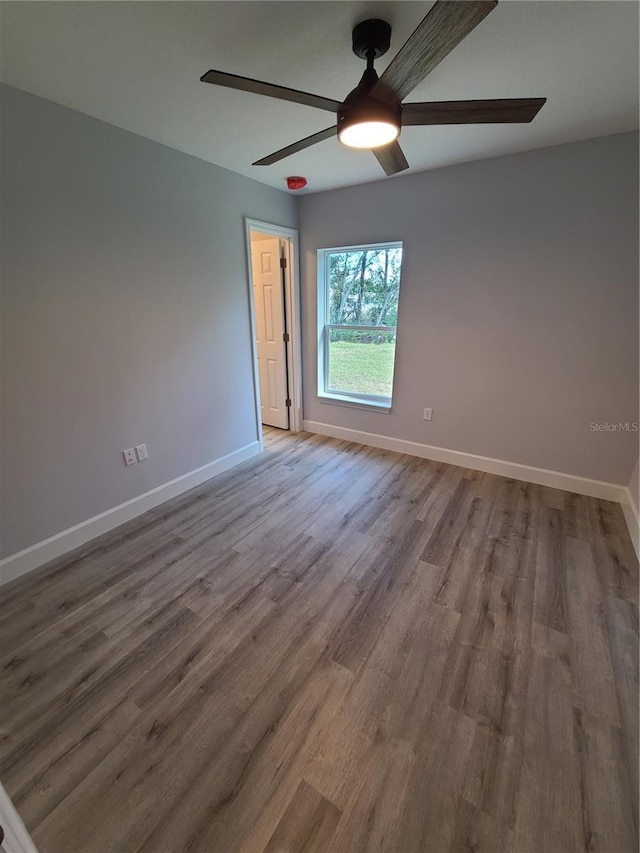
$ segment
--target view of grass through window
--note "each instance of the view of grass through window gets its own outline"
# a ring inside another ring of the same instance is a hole
[[[340,392],[368,394],[386,397],[391,397],[395,350],[395,334],[392,340],[384,340],[380,342],[372,342],[368,333],[356,333],[348,340],[340,339],[341,331],[331,330],[329,348],[329,389]]]
[[[329,251],[326,257],[328,315],[325,330],[325,346],[328,354],[325,387],[329,392],[391,398],[394,366],[397,316],[402,254],[401,245]]]

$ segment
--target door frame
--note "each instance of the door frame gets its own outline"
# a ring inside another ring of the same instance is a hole
[[[289,413],[289,431],[298,433],[302,428],[302,379],[300,333],[299,239],[297,230],[245,217],[245,235],[247,262],[247,278],[250,313],[251,344],[257,437],[262,451],[263,447],[260,392],[256,338],[256,324],[253,291],[251,248],[251,231],[258,231],[284,240],[286,244],[285,253],[287,264],[285,278],[285,308],[288,324],[289,340],[286,344],[288,383],[291,405]]]

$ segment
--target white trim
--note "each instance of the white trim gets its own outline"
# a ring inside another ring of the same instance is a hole
[[[373,397],[366,399],[335,392],[317,393],[317,398],[320,402],[362,409],[380,413],[388,414],[391,410],[391,400],[387,397],[385,402],[377,402]]]
[[[625,486],[585,478],[578,476],[453,450],[317,422],[305,420],[303,424],[306,431],[420,457],[541,485],[616,502],[622,502]]]
[[[245,219],[245,230],[247,274],[248,297],[249,303],[249,324],[252,367],[252,377],[254,392],[254,411],[256,435],[261,452],[264,448],[263,437],[261,423],[261,407],[258,362],[256,325],[253,294],[251,237],[249,221]]]
[[[300,312],[300,277],[299,268],[298,231],[294,229],[245,218],[245,235],[247,258],[247,279],[249,300],[251,341],[257,436],[262,450],[263,445],[260,406],[260,395],[256,338],[255,312],[253,298],[251,259],[251,231],[257,231],[285,239],[287,246],[286,305],[290,339],[287,345],[287,361],[289,373],[289,391],[292,404],[290,408],[290,432],[299,432],[302,428],[302,379],[300,331],[301,327]]]
[[[290,340],[288,346],[288,358],[291,400],[292,399],[290,428],[291,432],[298,432],[302,430],[302,369],[300,283],[298,235],[296,230],[287,241],[288,253],[287,258],[288,262],[287,271],[288,275],[287,288],[287,315],[289,319]]]
[[[3,842],[0,846],[1,853],[38,853],[33,841],[28,834],[18,813],[2,785],[0,783],[0,822],[5,832],[5,837]]]
[[[368,406],[372,409],[380,411],[389,411],[392,405],[393,383],[395,376],[392,376],[392,394],[382,402],[378,395],[357,394],[353,396],[346,392],[338,392],[329,388],[329,333],[332,328],[356,331],[381,330],[397,332],[397,327],[361,326],[327,323],[330,313],[329,278],[327,259],[329,254],[366,250],[389,249],[399,248],[402,252],[402,258],[404,262],[404,247],[403,240],[353,246],[326,248],[318,249],[316,253],[316,325],[317,331],[316,358],[317,376],[316,389],[317,397],[328,402],[340,402],[345,405]]]
[[[624,490],[623,497],[621,501],[622,508],[625,519],[634,548],[639,559],[640,559],[640,513],[638,508],[635,503],[634,497],[628,485]]]
[[[337,246],[318,249],[318,252],[327,253],[336,253],[357,251],[366,250],[372,250],[384,248],[403,248],[403,240],[397,240],[375,242],[371,244],[357,244],[345,246]]]
[[[72,550],[155,507],[197,486],[258,454],[261,448],[257,440],[245,446],[134,498],[95,516],[15,554],[0,560],[0,585],[7,583]]]

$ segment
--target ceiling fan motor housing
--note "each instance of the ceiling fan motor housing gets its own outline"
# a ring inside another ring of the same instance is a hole
[[[391,28],[387,22],[377,19],[371,19],[360,22],[352,31],[352,48],[355,55],[362,59],[367,60],[370,54],[377,58],[385,54],[388,50],[390,46]]]

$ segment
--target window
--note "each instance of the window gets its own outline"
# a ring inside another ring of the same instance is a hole
[[[383,244],[319,250],[318,255],[318,395],[329,400],[373,406],[386,411],[391,405],[394,367],[397,317],[402,255],[402,243]]]

